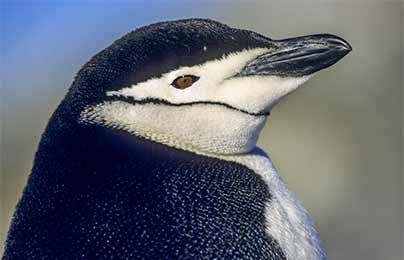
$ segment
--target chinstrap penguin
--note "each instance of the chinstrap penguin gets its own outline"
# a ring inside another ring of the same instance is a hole
[[[326,256],[310,217],[286,187],[269,158],[256,144],[260,132],[273,106],[300,86],[316,72],[332,65],[351,51],[350,45],[339,37],[326,34],[312,35],[276,41],[251,31],[236,29],[215,21],[204,19],[187,19],[159,23],[143,27],[129,33],[93,57],[78,73],[67,94],[51,118],[39,144],[32,171],[22,197],[17,206],[8,235],[3,259],[214,259],[323,260]]]

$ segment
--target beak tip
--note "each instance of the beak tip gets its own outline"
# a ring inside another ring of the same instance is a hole
[[[325,34],[323,38],[326,45],[330,46],[331,47],[335,47],[343,50],[347,54],[352,51],[352,47],[347,41],[342,38],[338,36],[329,34]]]
[[[349,53],[353,50],[351,45],[347,42],[345,42],[345,45],[341,47],[344,51],[344,53],[345,51],[347,55]]]

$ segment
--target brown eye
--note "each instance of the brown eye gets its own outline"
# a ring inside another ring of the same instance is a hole
[[[189,87],[199,79],[199,77],[191,75],[184,75],[186,76],[181,76],[176,78],[171,84],[174,87],[180,89],[185,89]]]

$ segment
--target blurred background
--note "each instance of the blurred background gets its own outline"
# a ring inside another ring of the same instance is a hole
[[[1,252],[12,214],[29,174],[37,144],[49,117],[63,97],[79,68],[95,54],[126,33],[140,26],[163,20],[191,17],[205,17],[215,19],[235,27],[250,29],[274,38],[281,38],[316,33],[332,33],[345,38],[353,47],[354,51],[337,64],[316,76],[275,108],[260,138],[259,144],[269,153],[285,180],[314,218],[330,259],[403,259],[403,89],[404,3],[397,1],[234,1],[115,1],[110,3],[101,1],[52,1],[11,1],[1,0],[1,143],[0,216]]]

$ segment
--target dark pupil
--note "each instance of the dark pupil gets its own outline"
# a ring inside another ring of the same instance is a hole
[[[178,80],[178,85],[181,87],[187,87],[191,85],[192,83],[192,78],[190,77],[183,77]]]

